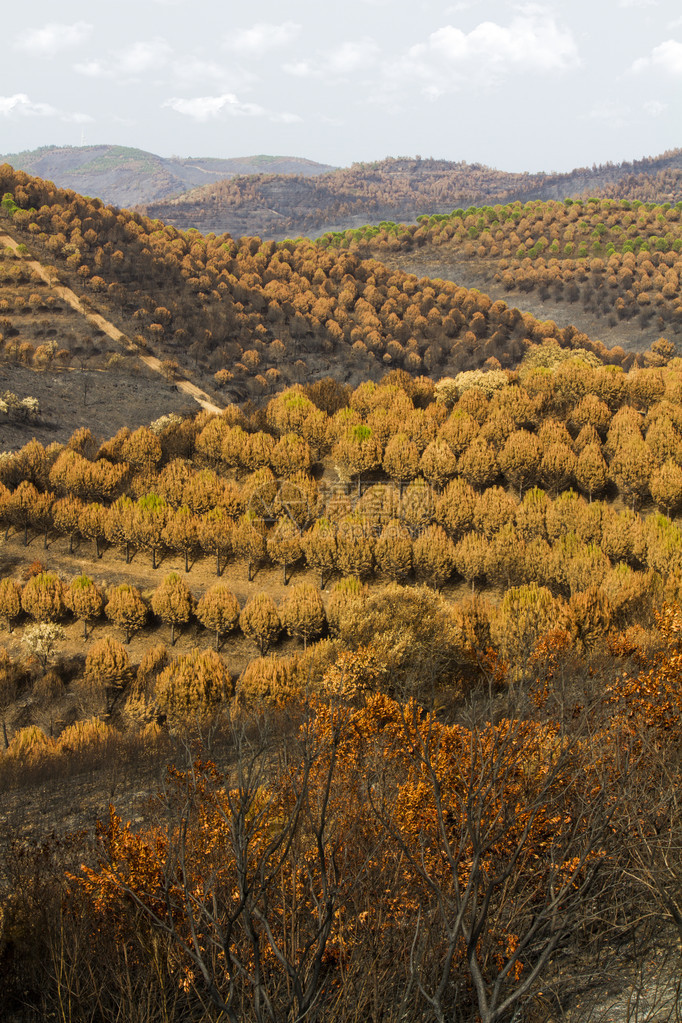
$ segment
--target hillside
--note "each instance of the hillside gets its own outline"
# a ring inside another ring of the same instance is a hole
[[[399,158],[355,165],[313,178],[269,174],[239,178],[208,184],[172,200],[146,204],[145,213],[183,229],[194,227],[202,231],[280,239],[305,235],[312,237],[330,230],[338,230],[386,220],[407,223],[414,222],[418,216],[450,213],[453,209],[539,199],[554,200],[590,195],[610,194],[624,182],[629,194],[642,189],[641,199],[663,202],[679,199],[682,150],[675,150],[657,157],[621,164],[577,169],[565,174],[507,173],[478,164],[456,163],[440,160]]]
[[[82,195],[0,165],[0,469],[0,1017],[9,1021],[259,1023],[306,1018],[321,1023],[432,1023],[439,1020],[634,1023],[645,995],[648,1016],[672,1022],[679,1003],[679,907],[682,903],[679,728],[682,708],[682,362],[674,353],[682,312],[682,207],[607,199],[512,203],[282,243],[187,231]],[[572,314],[614,316],[612,347],[576,327]],[[566,316],[532,315],[526,301],[544,313],[550,302]],[[482,278],[492,293],[462,285]]]
[[[228,179],[236,175],[267,173],[295,174],[301,177],[323,173],[334,168],[302,158],[260,155],[227,159],[163,157],[138,149],[112,145],[61,147],[46,146],[36,150],[0,155],[0,164],[7,163],[19,170],[54,181],[59,187],[72,189],[82,194],[100,198],[105,203],[125,207],[159,201],[212,181]]]
[[[91,307],[105,316],[133,347],[198,384],[217,405],[249,399],[260,403],[289,384],[329,377],[354,386],[365,378],[377,380],[391,369],[437,378],[488,365],[514,369],[529,347],[551,337],[564,347],[590,349],[602,360],[628,366],[646,361],[638,338],[618,338],[611,350],[575,327],[568,314],[561,320],[540,319],[501,299],[494,302],[483,292],[389,268],[377,259],[360,257],[361,238],[351,234],[316,245],[306,240],[277,244],[255,238],[186,234],[135,213],[117,211],[6,167],[0,170],[3,209],[8,231]],[[398,248],[424,230],[417,224],[411,233],[401,228],[393,238]],[[14,334],[13,310],[8,306],[4,332],[8,344]]]

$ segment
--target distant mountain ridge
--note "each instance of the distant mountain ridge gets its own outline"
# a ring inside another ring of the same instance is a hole
[[[112,145],[93,145],[77,147],[46,146],[35,150],[0,155],[0,164],[7,163],[16,169],[52,181],[60,187],[102,199],[106,203],[126,208],[163,200],[186,192],[199,186],[236,176],[266,173],[286,175],[294,174],[304,178],[336,169],[331,166],[298,157],[259,155],[225,159],[164,157],[136,148]]]
[[[674,202],[682,200],[682,148],[651,158],[622,163],[580,168],[567,173],[515,173],[501,171],[476,163],[402,157],[357,164],[314,177],[267,174],[254,178],[242,176],[208,184],[171,200],[146,204],[144,213],[181,229],[194,227],[204,232],[229,233],[236,237],[253,235],[276,240],[303,235],[314,237],[324,233],[388,221],[413,224],[420,214],[446,214],[457,208],[554,199],[558,200],[588,196],[617,197],[621,186],[634,199],[641,190],[641,201]]]

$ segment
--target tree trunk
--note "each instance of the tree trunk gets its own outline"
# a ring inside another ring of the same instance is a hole
[[[73,555],[73,534],[71,531],[69,534],[69,553]]]
[[[128,565],[130,561],[130,545],[129,541],[126,540],[126,565]]]
[[[188,573],[189,569],[188,550],[185,550],[185,572]]]
[[[248,566],[248,581],[251,582],[252,580],[252,563],[249,559]]]
[[[48,530],[45,530],[44,535],[44,550],[48,550]]]
[[[216,573],[217,577],[220,577],[220,553],[218,549],[216,551]]]
[[[24,546],[28,546],[28,524],[26,521],[24,528]]]
[[[2,725],[3,727],[3,733],[5,749],[9,749],[9,744],[7,731],[5,718],[3,717]]]
[[[87,640],[87,620],[85,617],[83,620],[83,638]]]
[[[283,583],[286,587],[287,583],[287,565],[286,560],[283,564]]]
[[[152,568],[156,570],[156,548],[152,546]]]
[[[218,628],[216,628],[215,633],[215,651],[219,653],[219,639],[220,633]]]
[[[171,623],[171,646],[174,646],[175,638],[175,624],[172,620]]]
[[[97,559],[101,559],[100,544],[100,540],[99,536],[95,536],[95,541],[96,553]]]

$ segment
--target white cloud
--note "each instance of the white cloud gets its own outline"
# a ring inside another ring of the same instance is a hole
[[[586,114],[587,119],[603,123],[613,128],[620,128],[627,125],[630,112],[627,108],[622,105],[607,100],[598,103],[589,110]]]
[[[13,115],[26,116],[56,116],[57,110],[48,104],[42,103],[36,103],[30,100],[26,94],[21,93],[6,97],[0,95],[0,114],[7,116]]]
[[[553,16],[533,3],[521,7],[507,26],[486,20],[467,32],[449,23],[432,32],[425,42],[417,43],[396,59],[384,65],[382,89],[377,98],[387,100],[398,90],[418,88],[427,99],[435,99],[452,91],[475,83],[477,88],[486,88],[499,83],[500,79],[511,74],[548,74],[559,73],[579,66],[580,59],[576,43],[570,30],[557,23]]]
[[[285,72],[295,77],[310,77],[316,73],[315,69],[309,61],[303,60],[296,60],[298,61],[288,62],[281,66]]]
[[[234,93],[225,93],[221,95],[198,97],[187,99],[172,97],[161,105],[172,109],[176,112],[200,122],[205,122],[216,119],[224,115],[233,116],[264,117],[270,120],[288,123],[293,123],[301,120],[300,116],[290,113],[279,113],[268,110],[258,104],[240,101]]]
[[[654,6],[658,6],[658,0],[620,0],[620,7],[625,8],[642,8]]]
[[[375,62],[380,49],[373,40],[366,38],[358,41],[348,41],[341,44],[327,54],[325,65],[328,71],[332,73],[343,74],[356,70],[360,70]]]
[[[64,112],[46,103],[32,101],[24,92],[10,96],[0,96],[0,116],[8,117],[50,117],[73,123],[87,123],[93,120],[89,115],[77,112]]]
[[[173,49],[165,39],[157,37],[148,41],[138,41],[121,50],[111,53],[109,57],[101,60],[94,59],[77,63],[73,66],[76,72],[87,77],[110,78],[135,77],[149,71],[158,71],[168,64],[173,53]]]
[[[432,57],[451,65],[467,62],[480,62],[495,70],[533,70],[540,71],[563,70],[575,65],[578,59],[576,45],[569,31],[560,29],[551,17],[532,15],[515,17],[508,27],[489,21],[480,23],[469,34],[448,24],[431,34],[427,43],[415,46],[410,52],[416,59]]]
[[[89,60],[91,61],[81,62],[74,65],[74,70],[83,75],[89,77],[105,77],[108,73],[106,66],[99,61],[95,60]]]
[[[646,114],[652,117],[660,117],[668,108],[668,104],[665,103],[658,100],[651,100],[643,103],[643,108]]]
[[[639,73],[649,70],[658,70],[674,76],[682,75],[682,43],[675,40],[670,39],[655,47],[649,56],[638,59],[633,63],[632,68],[634,72]]]
[[[49,23],[38,29],[28,30],[21,35],[15,42],[15,47],[34,56],[51,56],[62,50],[77,46],[89,38],[93,30],[93,26],[86,22],[80,21],[70,25],[59,23]]]
[[[140,41],[135,43],[130,47],[119,52],[118,59],[118,69],[129,74],[138,74],[152,70],[156,70],[166,64],[172,53],[172,48],[165,39],[157,38],[147,42]]]
[[[290,76],[302,78],[308,77],[327,78],[331,76],[342,77],[354,71],[366,71],[377,66],[381,50],[372,39],[366,37],[359,40],[342,42],[336,47],[321,53],[313,60],[300,59],[284,63],[281,68]]]
[[[247,29],[238,30],[225,39],[225,46],[236,53],[251,56],[258,56],[287,45],[297,37],[301,30],[301,25],[289,21],[279,24],[260,22]]]

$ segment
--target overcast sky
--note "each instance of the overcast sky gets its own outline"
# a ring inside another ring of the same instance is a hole
[[[34,0],[26,10],[14,6],[17,17],[4,19],[0,88],[0,152],[7,153],[49,144],[111,143],[139,147],[163,155],[233,157],[260,153],[301,156],[338,166],[390,156],[415,155],[483,163],[505,170],[565,170],[594,163],[635,159],[682,146],[682,5],[679,0],[563,0],[545,3],[517,3],[506,0],[287,0],[260,0],[238,4],[231,0],[93,0]]]

